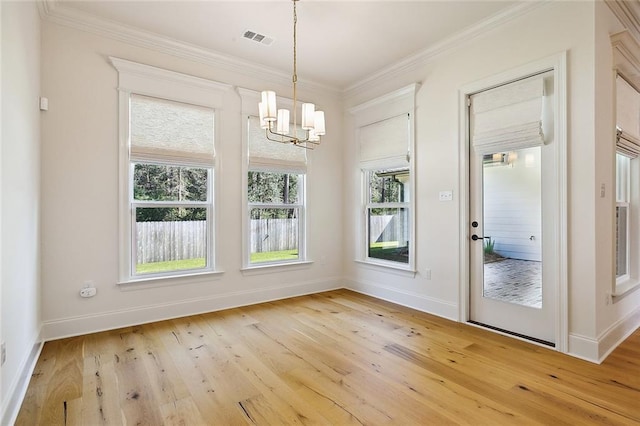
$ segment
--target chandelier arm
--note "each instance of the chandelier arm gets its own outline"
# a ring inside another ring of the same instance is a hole
[[[274,132],[270,129],[268,127],[265,131],[265,136],[267,140],[280,143],[287,144],[292,144],[298,147],[309,149],[313,150],[313,147],[306,146],[304,145],[310,143],[314,145],[319,145],[319,142],[315,142],[308,139],[302,139],[289,135]],[[281,139],[269,137],[273,135]]]

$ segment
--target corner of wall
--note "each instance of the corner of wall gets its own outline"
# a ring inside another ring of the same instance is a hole
[[[0,424],[5,425],[10,425],[14,424],[29,386],[30,380],[43,347],[44,343],[42,340],[38,339],[33,345],[31,350],[28,355],[23,361],[13,382],[7,391],[2,394],[7,396],[3,402],[0,419]]]
[[[459,309],[457,304],[413,292],[406,291],[374,283],[350,279],[345,279],[344,282],[347,289],[413,309],[454,321],[459,321]]]

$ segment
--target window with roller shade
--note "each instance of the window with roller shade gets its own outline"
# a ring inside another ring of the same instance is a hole
[[[231,87],[225,84],[117,58],[109,57],[111,62],[118,72],[120,161],[119,270],[119,284],[124,284],[170,278],[176,283],[187,282],[188,277],[205,273],[215,273],[215,241],[214,237],[215,209],[214,196],[216,112],[223,104],[223,93]]]
[[[403,114],[363,126],[359,130],[360,161],[364,179],[365,245],[364,260],[373,263],[386,264],[409,268],[412,263],[412,221],[410,149],[410,114]]]
[[[139,276],[163,274],[189,270],[204,270],[210,268],[210,243],[208,239],[212,221],[212,171],[214,155],[214,110],[208,108],[134,94],[130,95],[130,160],[133,171],[131,175],[133,194],[131,202],[132,220],[132,246],[132,276]]]

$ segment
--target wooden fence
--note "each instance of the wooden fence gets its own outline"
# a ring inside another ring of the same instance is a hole
[[[206,221],[175,221],[171,222],[136,222],[137,242],[137,263],[145,263],[200,258],[206,257],[206,244],[207,238]],[[250,222],[251,247],[251,253],[291,250],[298,248],[298,219],[257,219]],[[370,229],[372,241],[393,241],[404,237],[405,230],[394,225],[397,219],[392,216],[371,216]]]
[[[136,222],[137,242],[137,263],[146,263],[190,259],[206,257],[206,221],[173,221],[169,222]]]
[[[206,221],[176,221],[172,222],[136,222],[137,242],[137,263],[145,263],[200,258],[206,257]],[[260,219],[251,221],[250,225],[251,245],[251,253],[298,249],[298,224],[297,219]]]
[[[405,218],[398,215],[382,215],[378,216],[370,216],[369,221],[369,226],[370,242],[378,242],[399,241],[406,242],[408,239],[408,224]]]
[[[276,251],[291,250],[298,248],[298,219],[253,219],[250,224],[251,246],[251,253],[256,253]]]

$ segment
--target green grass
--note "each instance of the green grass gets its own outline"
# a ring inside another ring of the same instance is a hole
[[[192,259],[179,260],[173,261],[155,262],[136,265],[136,274],[147,274],[180,270],[205,268],[206,264],[206,258],[194,258]]]
[[[256,263],[277,261],[288,260],[298,260],[298,252],[297,248],[292,250],[277,251],[263,252],[251,253],[250,260],[251,263]]]
[[[172,271],[203,268],[207,265],[205,258],[196,258],[192,259],[180,260],[173,261],[155,262],[136,265],[136,274],[148,274]],[[298,249],[278,251],[255,253],[251,253],[251,263],[257,263],[290,260],[298,260]]]
[[[387,242],[378,242],[370,244],[368,256],[372,258],[387,260],[403,263],[408,263],[408,247],[398,247],[398,241],[389,241]]]

